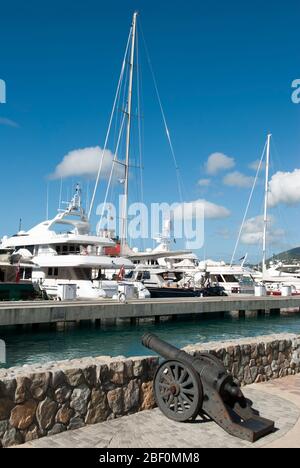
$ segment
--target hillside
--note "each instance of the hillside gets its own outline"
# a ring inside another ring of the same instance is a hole
[[[273,260],[282,261],[280,262],[289,263],[298,263],[300,260],[300,247],[298,247],[279,254],[274,256],[272,259]]]

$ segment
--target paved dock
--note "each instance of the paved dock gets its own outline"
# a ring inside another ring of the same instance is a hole
[[[211,421],[203,421],[199,418],[194,423],[178,423],[171,421],[164,417],[158,409],[143,412],[95,425],[30,442],[19,447],[28,448],[162,448],[295,448],[300,448],[300,375],[276,380],[261,384],[255,384],[244,388],[244,394],[255,402],[254,407],[260,411],[262,416],[275,421],[276,431],[253,444],[240,440],[229,435]]]
[[[238,311],[241,315],[247,311],[266,313],[278,313],[283,309],[300,309],[300,296],[282,297],[275,296],[261,297],[238,295],[235,296],[223,297],[157,299],[131,300],[124,304],[111,300],[101,300],[61,302],[50,301],[18,302],[0,302],[0,326],[4,326],[64,322],[74,322],[86,320],[125,319],[133,319],[170,316],[200,314],[212,314]]]

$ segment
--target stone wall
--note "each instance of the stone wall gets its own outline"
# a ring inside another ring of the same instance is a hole
[[[48,435],[53,435],[68,430],[79,428],[88,424],[93,424],[154,407],[152,384],[153,375],[158,363],[158,359],[154,357],[125,359],[100,357],[69,361],[64,361],[37,366],[28,366],[20,368],[12,368],[8,370],[0,369],[0,447],[6,447],[28,441]]]
[[[45,365],[26,366],[18,368],[0,369],[0,447],[6,447],[50,435],[134,413],[147,409],[152,409],[155,405],[152,388],[152,380],[159,361],[154,357],[123,358],[98,357],[49,363]],[[228,342],[216,342],[190,346],[184,349],[194,355],[203,352],[213,353],[222,360],[229,371],[244,385],[294,374],[300,371],[300,338],[295,335],[273,335]]]
[[[223,361],[225,366],[242,385],[246,385],[263,382],[272,379],[280,378],[288,375],[292,375],[300,372],[300,337],[292,334],[279,335],[271,335],[254,338],[248,338],[231,341],[219,342],[214,342],[189,346],[183,349],[196,357],[198,353],[208,352],[213,354]]]

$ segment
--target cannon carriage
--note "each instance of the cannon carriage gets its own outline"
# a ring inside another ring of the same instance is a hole
[[[244,396],[239,384],[226,369],[222,362],[216,356],[206,353],[199,354],[196,358],[161,340],[155,335],[148,333],[143,336],[142,341],[144,346],[156,352],[166,359],[158,368],[154,378],[153,386],[155,398],[158,407],[168,418],[180,422],[187,422],[193,420],[199,415],[213,420],[228,433],[239,438],[252,442],[274,431],[274,422],[260,416],[258,411],[252,408],[252,402]]]

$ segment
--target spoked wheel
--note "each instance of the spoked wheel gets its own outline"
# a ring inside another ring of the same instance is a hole
[[[201,409],[203,401],[203,391],[201,381],[199,376],[193,368],[178,361],[169,360],[163,363],[157,370],[154,381],[154,390],[156,402],[161,411],[170,419],[180,422],[184,422],[196,418]]]

